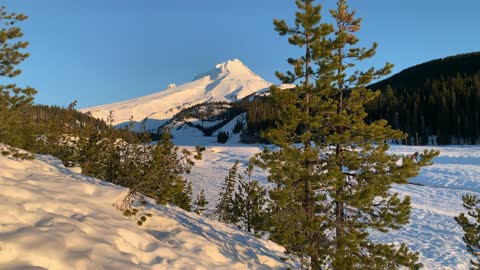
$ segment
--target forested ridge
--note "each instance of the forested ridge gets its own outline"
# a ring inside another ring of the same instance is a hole
[[[95,118],[88,114],[77,111],[72,107],[76,104],[73,102],[69,108],[53,105],[36,104],[30,107],[28,111],[28,115],[32,122],[36,124],[39,128],[46,129],[46,126],[52,126],[48,123],[52,123],[64,125],[67,130],[68,126],[69,132],[78,131],[87,127],[91,125],[101,129],[107,129],[107,124],[102,120]]]
[[[455,77],[458,73],[464,75],[464,74],[471,75],[480,72],[480,51],[478,52],[466,53],[433,60],[416,65],[405,69],[385,79],[372,84],[369,87],[373,89],[383,89],[388,85],[389,85],[395,88],[411,88],[424,83],[428,79],[439,78],[443,76],[444,78],[451,77]]]
[[[411,67],[386,79],[370,85],[369,88],[373,90],[379,90],[383,93],[367,106],[368,120],[386,119],[392,126],[409,134],[409,138],[402,143],[413,144],[422,144],[435,143],[440,145],[451,144],[480,144],[480,51],[475,53],[463,54],[435,60]],[[433,142],[428,138],[437,137]]]

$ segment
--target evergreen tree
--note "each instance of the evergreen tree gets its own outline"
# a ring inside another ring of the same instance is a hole
[[[34,140],[31,128],[31,121],[27,121],[36,90],[30,87],[22,88],[12,84],[0,85],[0,143],[8,144],[11,146],[29,149]],[[21,52],[28,47],[28,42],[18,40],[23,37],[22,31],[17,25],[28,18],[24,14],[7,13],[6,9],[3,5],[0,9],[0,23],[4,26],[0,31],[0,77],[7,79],[15,77],[21,73],[21,70],[15,67],[23,62],[30,54]],[[15,150],[11,149],[5,153]]]
[[[206,197],[203,188],[200,193],[197,196],[193,204],[194,204],[195,208],[194,212],[200,215],[206,210],[206,205],[209,203]]]
[[[73,151],[77,153],[72,156],[74,161],[79,163],[82,170],[82,174],[88,175],[130,188],[128,179],[135,179],[140,176],[141,172],[144,171],[143,164],[139,161],[140,151],[140,147],[129,147],[130,145],[121,139],[118,131],[113,126],[113,115],[111,111],[108,116],[106,126],[101,129],[93,125],[87,126],[83,131],[76,134],[78,137],[73,145]],[[62,137],[65,136],[64,132],[69,132],[63,129],[58,136]],[[132,159],[137,161],[133,163],[129,163]],[[138,141],[132,141],[131,143],[138,143]],[[58,148],[66,148],[66,146],[61,146]],[[67,141],[67,147],[71,142]]]
[[[279,147],[278,151],[265,150],[256,157],[255,162],[270,172],[268,180],[275,185],[270,192],[271,206],[270,238],[285,246],[288,252],[301,256],[307,256],[311,269],[329,268],[334,269],[396,269],[402,266],[414,269],[419,268],[418,255],[409,251],[404,244],[400,246],[373,243],[368,237],[370,230],[385,232],[391,229],[398,229],[409,220],[410,200],[408,196],[403,198],[390,190],[391,184],[406,184],[409,178],[417,175],[421,166],[429,165],[436,152],[428,151],[409,157],[389,154],[387,141],[406,138],[402,132],[391,129],[383,119],[369,124],[365,122],[365,105],[380,94],[364,88],[372,81],[389,73],[392,65],[387,63],[382,69],[353,70],[357,62],[373,56],[377,45],[367,48],[355,47],[359,39],[354,35],[360,28],[361,19],[355,19],[355,12],[349,11],[345,0],[338,0],[336,9],[330,11],[335,24],[320,23],[320,5],[314,5],[313,0],[298,0],[295,27],[289,27],[285,21],[274,21],[276,31],[281,35],[290,35],[289,42],[304,49],[304,55],[297,59],[288,59],[294,70],[284,74],[277,72],[277,76],[285,83],[298,83],[294,89],[285,91],[272,87],[271,95],[280,117],[276,127],[265,132],[264,136]]]
[[[234,201],[234,195],[237,175],[239,164],[237,160],[229,171],[228,175],[225,179],[220,193],[220,200],[216,206],[215,214],[218,218],[218,220],[223,222],[232,224],[236,223],[237,219],[234,213],[234,209],[233,205]]]
[[[141,162],[141,149],[143,148],[137,146],[142,142],[139,138],[136,133],[132,132],[136,122],[133,121],[133,116],[131,116],[128,124],[123,130],[124,135],[122,138],[123,141],[120,146],[121,158],[121,164],[120,169],[118,172],[117,179],[113,182],[122,186],[127,187],[133,191],[136,185],[146,172],[145,170],[147,165]]]
[[[178,191],[174,195],[173,201],[171,203],[185,210],[186,211],[191,211],[192,209],[192,187],[191,182],[187,181],[188,180],[183,180],[182,185],[178,185]]]
[[[469,195],[465,195],[462,197],[463,201],[463,207],[467,210],[467,214],[462,213],[457,217],[455,217],[455,221],[461,226],[464,232],[463,241],[465,242],[468,252],[474,256],[475,260],[471,260],[472,265],[471,269],[480,269],[480,200],[475,196]]]
[[[114,120],[112,111],[110,111],[107,120],[107,128],[105,131],[104,139],[102,141],[104,151],[103,155],[105,156],[105,176],[104,180],[111,182],[115,182],[116,179],[118,179],[121,168],[121,146],[119,136],[114,128],[113,124]]]
[[[479,141],[478,128],[480,107],[476,105],[477,94],[480,86],[478,81],[480,70],[479,66],[480,52],[469,54],[459,55],[431,61],[409,68],[389,78],[368,86],[371,89],[382,89],[382,94],[367,105],[366,109],[368,113],[367,122],[383,118],[393,123],[394,128],[398,128],[409,134],[408,143],[428,144],[433,135],[437,139],[433,141],[439,144],[474,144]],[[396,114],[399,114],[400,121],[396,127]]]
[[[183,148],[181,157],[178,154],[178,147],[173,144],[170,133],[166,130],[162,135],[160,141],[152,148],[151,156],[141,163],[145,162],[144,171],[136,181],[132,187],[132,191],[140,193],[156,200],[157,203],[162,204],[171,203],[188,211],[191,209],[191,184],[183,179],[183,174],[190,173],[191,167],[195,164],[190,158],[191,152]],[[195,159],[200,159],[202,149],[197,148],[197,155],[194,156]]]
[[[261,230],[266,218],[266,212],[264,209],[266,202],[266,189],[259,185],[258,181],[252,179],[253,166],[250,164],[245,172],[245,177],[238,175],[239,182],[238,189],[234,196],[233,203],[233,212],[237,220],[239,228],[243,229],[249,232],[252,232],[252,228],[256,234]]]
[[[233,133],[235,134],[239,134],[244,128],[243,118],[238,118],[236,122],[233,129]]]
[[[217,134],[217,142],[218,142],[223,144],[227,142],[229,138],[229,136],[228,132],[224,131],[222,131]]]
[[[76,145],[78,148],[78,161],[82,170],[82,174],[83,174],[101,179],[106,179],[107,164],[106,160],[107,154],[109,151],[107,143],[101,132],[93,127],[89,127],[91,128],[86,129],[84,134],[79,138]]]
[[[61,116],[60,122],[54,121],[47,121],[48,125],[45,129],[37,132],[44,138],[43,143],[38,142],[36,152],[40,152],[50,154],[60,159],[66,167],[71,167],[78,164],[78,156],[76,144],[78,138],[75,134],[74,130],[75,116],[75,107],[77,102],[75,101],[70,103],[67,109],[65,109]]]

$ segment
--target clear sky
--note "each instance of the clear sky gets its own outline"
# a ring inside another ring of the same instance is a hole
[[[31,44],[28,50],[32,55],[21,66],[24,73],[15,80],[18,84],[34,86],[39,92],[35,99],[37,103],[67,106],[72,100],[78,100],[78,108],[115,102],[163,90],[171,83],[181,84],[190,81],[196,73],[207,71],[219,63],[229,59],[238,58],[264,79],[277,83],[274,72],[287,70],[286,58],[299,55],[289,44],[284,37],[279,37],[273,30],[272,19],[279,18],[293,23],[295,8],[294,0],[169,0],[0,0],[0,4],[5,5],[9,11],[22,12],[30,17],[21,25],[27,41]],[[394,72],[422,62],[451,55],[480,50],[480,0],[475,0],[350,0],[350,5],[364,21],[359,36],[362,43],[367,45],[376,40],[379,44],[377,54],[367,65],[379,66],[387,60],[395,65]],[[323,18],[330,21],[328,10],[334,7],[335,1],[329,0],[324,2]]]

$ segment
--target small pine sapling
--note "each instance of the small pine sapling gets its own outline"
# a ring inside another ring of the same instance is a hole
[[[226,223],[233,224],[237,221],[236,217],[234,214],[233,204],[236,181],[239,164],[237,160],[229,171],[228,175],[226,176],[220,192],[220,199],[217,205],[216,204],[215,215],[217,216],[218,220]]]
[[[223,144],[227,142],[229,138],[229,136],[228,132],[222,131],[217,134],[217,141],[218,143],[222,143]]]
[[[238,134],[244,129],[244,125],[243,120],[242,118],[239,118],[236,122],[234,126],[233,131],[234,134]]]
[[[465,242],[467,250],[474,258],[474,260],[471,260],[472,267],[470,268],[476,270],[480,269],[480,200],[476,196],[470,195],[464,195],[462,198],[463,202],[463,206],[467,211],[467,213],[462,213],[457,217],[454,218],[457,223],[461,226],[464,232],[463,241]]]
[[[267,193],[265,188],[259,185],[258,181],[252,179],[253,168],[253,164],[249,164],[243,175],[238,175],[238,189],[234,196],[233,203],[233,212],[236,217],[238,227],[249,232],[254,231],[256,235],[260,232],[265,223],[266,217],[266,212],[264,209],[266,202],[266,195]]]
[[[194,212],[199,215],[203,215],[201,214],[206,210],[206,206],[209,202],[206,197],[205,194],[204,190],[202,189],[201,191],[197,196],[194,202],[193,203],[195,208]]]

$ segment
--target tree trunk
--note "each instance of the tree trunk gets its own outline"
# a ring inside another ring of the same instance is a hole
[[[313,210],[314,203],[312,195],[313,195],[313,189],[311,179],[310,177],[313,173],[312,169],[312,165],[309,160],[305,160],[305,165],[308,171],[308,175],[304,178],[304,197],[305,195],[304,208],[306,213],[307,219],[310,223],[314,217],[314,208]],[[309,35],[307,32],[306,37],[306,42],[305,65],[305,84],[304,82],[305,90],[305,120],[306,120],[303,132],[309,132],[309,127],[308,120],[310,109],[310,85],[309,81],[310,57],[310,44]],[[311,265],[311,269],[315,270],[320,269],[318,265],[318,256],[314,253],[310,255]],[[304,143],[305,151],[310,151],[311,145],[310,141]],[[311,245],[315,245],[315,243],[311,243]]]
[[[314,202],[312,197],[313,191],[312,185],[310,177],[312,173],[312,165],[309,160],[305,160],[305,164],[308,171],[308,176],[304,180],[304,191],[305,199],[304,203],[305,211],[309,220],[314,217],[313,210],[313,206]],[[306,42],[305,65],[305,92],[305,116],[307,120],[309,116],[310,87],[309,83],[310,47],[309,34],[306,34]],[[305,151],[310,151],[310,142],[304,142]],[[305,128],[304,132],[308,132],[309,128],[308,121],[305,124]]]
[[[341,185],[336,187],[336,191],[335,212],[335,218],[336,240],[336,245],[338,250],[341,246],[342,238],[343,238],[344,208],[344,204],[342,198],[342,194],[343,196],[344,189],[343,185]],[[336,149],[337,159],[341,154],[341,145],[337,145]],[[342,170],[342,165],[340,162],[338,165],[340,170]]]
[[[344,190],[344,186],[342,182],[337,180],[336,192],[335,211],[335,220],[336,238],[336,242],[337,250],[341,248],[341,244],[343,236],[344,216],[344,203],[342,197]],[[344,107],[343,100],[344,84],[341,78],[340,78],[337,83],[339,89],[338,100],[337,115],[341,115]],[[344,170],[343,169],[342,152],[342,145],[337,143],[336,148],[337,165],[340,171]],[[338,54],[340,61],[338,69],[338,75],[342,74],[343,70],[343,64],[342,60],[343,58],[341,49],[339,49]],[[336,130],[337,134],[343,134],[345,130],[341,127],[337,127]]]

